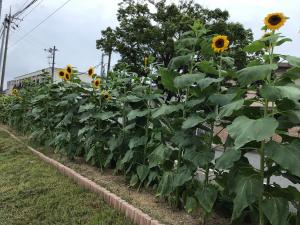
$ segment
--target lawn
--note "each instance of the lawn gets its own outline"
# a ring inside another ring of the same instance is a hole
[[[8,134],[0,131],[0,224],[3,225],[51,225],[74,225],[78,224],[91,225],[127,225],[131,224],[128,220],[111,208],[96,195],[87,191],[73,183],[70,179],[60,174],[48,165],[41,161],[28,150],[20,143],[10,138]]]

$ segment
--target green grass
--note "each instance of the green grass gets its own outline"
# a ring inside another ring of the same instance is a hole
[[[111,208],[96,195],[87,191],[73,183],[70,179],[60,174],[48,165],[41,161],[28,150],[20,143],[14,140],[6,133],[0,131],[0,224],[3,225],[63,225],[75,225],[79,224],[90,225],[127,225],[131,224],[128,220]]]

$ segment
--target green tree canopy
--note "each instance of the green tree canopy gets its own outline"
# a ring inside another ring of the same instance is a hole
[[[241,24],[228,21],[229,17],[228,11],[223,11],[219,9],[210,10],[203,7],[192,0],[180,1],[179,4],[167,4],[165,0],[158,1],[146,0],[142,2],[131,0],[123,0],[119,5],[117,16],[119,24],[115,29],[109,27],[101,32],[101,37],[97,42],[97,48],[110,55],[114,52],[119,53],[121,57],[117,66],[125,63],[130,71],[143,75],[145,72],[143,69],[144,61],[144,57],[150,55],[154,57],[158,63],[167,66],[172,58],[176,55],[176,48],[175,43],[185,32],[189,31],[195,20],[201,21],[209,30],[209,34],[222,34],[227,35],[230,41],[230,56],[235,59],[235,66],[238,68],[244,67],[247,62],[247,55],[241,50],[253,40],[252,30],[246,30]]]

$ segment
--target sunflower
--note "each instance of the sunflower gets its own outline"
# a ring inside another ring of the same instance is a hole
[[[107,101],[112,99],[112,97],[109,93],[109,92],[105,90],[101,92],[101,96],[106,100],[107,100]]]
[[[67,81],[70,81],[71,79],[71,74],[67,72],[65,72],[65,77],[63,78]]]
[[[283,26],[287,19],[283,13],[271,13],[266,16],[264,20],[265,26],[269,29],[273,31],[278,29]]]
[[[95,72],[93,67],[91,67],[88,69],[88,73],[89,77],[93,77],[94,73]]]
[[[58,72],[58,76],[62,79],[64,79],[65,78],[66,70],[61,70]]]
[[[228,49],[229,44],[229,40],[228,40],[227,36],[223,35],[219,35],[215,36],[212,40],[212,45],[211,45],[213,50],[215,50],[213,51],[219,53],[223,52]]]
[[[66,71],[70,74],[74,73],[73,72],[73,67],[69,64],[68,66],[67,64]]]
[[[17,96],[18,94],[18,89],[14,88],[12,90],[12,95]]]
[[[101,84],[101,79],[100,78],[96,78],[96,79],[92,81],[92,84],[95,89],[99,89]]]

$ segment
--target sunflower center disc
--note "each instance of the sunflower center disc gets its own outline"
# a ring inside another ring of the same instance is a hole
[[[277,15],[273,15],[275,16],[271,16],[268,21],[271,25],[276,25],[280,23],[281,21],[281,17]]]
[[[218,39],[215,44],[217,48],[222,48],[224,45],[224,40],[222,39]]]

